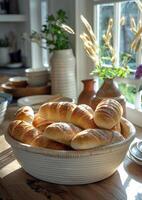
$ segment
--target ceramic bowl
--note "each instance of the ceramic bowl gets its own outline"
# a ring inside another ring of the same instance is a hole
[[[46,84],[49,80],[49,70],[48,72],[47,68],[35,68],[37,69],[29,68],[31,69],[27,69],[25,70],[28,83],[30,86],[42,86]]]
[[[24,170],[33,176],[41,180],[51,182],[51,183],[72,185],[85,184],[96,182],[104,179],[112,175],[117,169],[120,164],[124,159],[129,148],[130,144],[134,138],[135,134],[135,130],[134,126],[130,123],[128,123],[129,129],[129,133],[126,139],[120,142],[105,146],[88,150],[76,151],[55,150],[40,148],[34,148],[29,145],[21,143],[12,138],[8,133],[4,134],[7,141],[12,147],[15,155],[17,159],[20,163]]]
[[[23,87],[27,86],[27,79],[28,81],[27,77],[23,77],[17,76],[15,77],[13,77],[9,78],[9,82],[10,82],[12,86],[19,87]]]
[[[8,93],[0,92],[0,100],[1,98],[0,103],[3,102],[9,101],[8,102],[8,103],[12,103],[11,102],[13,98],[12,95]]]
[[[5,115],[7,110],[8,102],[9,104],[12,100],[12,95],[5,93],[0,93],[0,125],[2,123],[5,117]]]

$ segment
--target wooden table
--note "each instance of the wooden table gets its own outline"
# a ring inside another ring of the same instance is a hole
[[[26,173],[21,167],[15,158],[10,147],[5,140],[3,135],[6,130],[9,120],[12,120],[16,107],[14,106],[10,106],[7,112],[6,118],[1,128],[2,130],[0,138],[0,199],[5,200],[51,200],[116,200],[142,200],[142,167],[136,164],[127,157],[124,161],[119,167],[117,171],[110,177],[102,181],[96,183],[79,186],[69,186],[53,184],[45,182],[38,180],[31,176]],[[142,129],[137,127],[137,139],[142,139]]]

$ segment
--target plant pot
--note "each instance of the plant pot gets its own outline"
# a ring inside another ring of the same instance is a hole
[[[7,47],[0,47],[0,66],[3,66],[9,63],[10,60],[9,55],[9,48]]]
[[[78,98],[78,104],[86,104],[90,106],[91,106],[91,101],[92,97],[96,94],[95,89],[95,81],[92,79],[85,79],[87,80],[82,80],[83,85],[83,89]]]
[[[113,79],[105,79],[102,85],[96,94],[96,95],[92,97],[91,102],[91,108],[92,106],[93,110],[95,110],[97,105],[104,99],[108,98],[112,98],[116,100],[122,105],[123,109],[123,116],[126,117],[126,102],[124,97],[116,86]]]
[[[76,88],[75,69],[75,58],[73,54],[72,49],[66,49],[64,50],[58,50],[54,51],[52,56],[51,59],[51,88],[52,94],[60,94],[60,95],[72,98],[75,98],[76,96]]]

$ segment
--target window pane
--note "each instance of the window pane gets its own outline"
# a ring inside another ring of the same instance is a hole
[[[46,24],[47,18],[47,13],[48,15],[47,10],[47,1],[46,0],[42,0],[41,3],[41,16],[42,24]],[[42,50],[42,54],[43,66],[45,67],[49,67],[48,58],[48,50],[44,48]],[[42,45],[47,48],[46,43],[46,42],[43,38]]]
[[[136,67],[136,54],[134,53],[132,53],[130,46],[133,38],[133,34],[130,29],[130,18],[133,17],[137,23],[139,15],[138,7],[134,1],[127,1],[129,2],[125,2],[121,3],[121,17],[125,16],[124,17],[125,19],[125,23],[122,27],[121,25],[120,38],[120,61],[124,52],[126,53],[130,53],[132,56],[132,58],[129,64],[129,66],[133,69],[137,68]]]
[[[125,97],[127,102],[134,104],[135,102],[136,93],[136,89],[135,86],[124,84],[126,83],[121,83],[119,84],[118,85],[118,86],[121,92]]]
[[[100,5],[99,8],[99,17],[100,15],[99,19],[98,24],[99,22],[99,41],[101,48],[101,55],[105,57],[107,56],[107,53],[104,47],[104,45],[102,37],[106,32],[108,25],[108,23],[109,19],[114,17],[114,4],[102,4],[104,5]],[[109,64],[109,62],[107,61],[104,62],[107,64]],[[113,44],[113,41],[112,42]]]

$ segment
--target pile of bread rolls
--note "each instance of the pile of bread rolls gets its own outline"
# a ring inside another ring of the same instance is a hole
[[[125,130],[125,119],[122,118],[123,111],[122,107],[116,100],[112,99],[105,99],[98,104],[95,111],[92,110],[92,108],[85,104],[77,105],[73,103],[67,102],[53,102],[42,104],[36,114],[31,107],[27,106],[21,107],[15,114],[15,118],[9,125],[8,129],[8,133],[15,139],[23,143],[25,143],[35,147],[40,147],[58,150],[82,150],[89,149],[104,145],[107,145],[124,140],[127,136]]]

